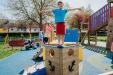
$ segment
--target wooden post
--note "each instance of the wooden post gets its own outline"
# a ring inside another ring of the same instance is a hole
[[[107,30],[108,28],[107,39],[106,49],[109,50],[111,49],[111,45],[113,41],[113,19],[111,17]]]
[[[57,46],[46,46],[46,61],[45,59],[46,67],[46,75],[79,75],[79,48],[78,47],[74,45],[75,46],[66,46],[62,48],[58,48]]]

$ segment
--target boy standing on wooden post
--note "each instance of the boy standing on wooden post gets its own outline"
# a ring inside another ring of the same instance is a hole
[[[56,27],[56,34],[58,38],[58,45],[60,45],[60,46],[64,44],[64,36],[66,32],[65,21],[65,17],[67,12],[70,11],[75,10],[79,10],[79,8],[71,9],[64,9],[64,3],[61,1],[59,1],[57,5],[58,5],[58,8],[57,9],[53,9],[52,11],[54,15],[55,19]],[[46,10],[48,11],[40,11],[43,12],[52,12],[50,11]]]
[[[59,8],[58,9],[54,9],[53,12],[55,18],[56,28],[56,34],[58,38],[58,43],[59,45],[63,45],[64,41],[64,36],[66,31],[65,22],[65,17],[68,10],[67,9],[63,9],[64,3],[61,1],[58,2],[58,6]]]

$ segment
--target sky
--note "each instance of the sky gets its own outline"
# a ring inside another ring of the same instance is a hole
[[[97,11],[98,10],[103,6],[106,4],[107,4],[107,0],[61,0],[65,3],[69,3],[70,7],[73,8],[79,8],[83,6],[86,7],[88,7],[89,4],[91,7],[91,9],[93,9],[93,11]],[[0,0],[0,15],[4,16],[10,19],[15,19],[12,15],[12,13],[8,10],[7,6],[8,4],[8,0]]]
[[[13,19],[12,13],[9,11],[8,6],[8,0],[0,0],[0,17],[4,17],[9,19]]]
[[[100,9],[98,8],[100,8],[106,4],[107,4],[107,0],[61,0],[64,2],[68,2],[71,8],[79,8],[83,6],[86,7],[88,7],[89,4],[93,10],[96,11]]]

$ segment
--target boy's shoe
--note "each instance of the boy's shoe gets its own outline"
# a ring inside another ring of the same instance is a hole
[[[61,45],[58,45],[57,48],[65,48]]]

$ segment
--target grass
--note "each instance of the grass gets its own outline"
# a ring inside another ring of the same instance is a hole
[[[97,41],[106,42],[107,40],[107,36],[97,36]],[[87,40],[89,39],[87,38],[86,38]]]
[[[19,49],[21,48],[17,48],[17,47],[12,49],[12,47],[6,48],[4,48],[4,46],[3,42],[0,42],[0,60],[9,56],[21,50]]]
[[[4,48],[4,43],[2,42],[0,42],[0,59],[6,58],[7,57],[21,50],[22,49],[17,47],[12,49],[12,47],[6,48]],[[106,42],[107,38],[107,36],[98,36],[97,38],[98,40],[96,41],[99,41]]]
[[[4,40],[5,36],[2,41],[0,43],[0,60],[9,56],[21,50],[21,48],[19,47],[14,47],[12,50],[12,47],[6,48],[4,48]],[[19,36],[19,40],[21,36],[19,35],[20,36],[17,35],[15,36],[10,36],[10,38],[14,39],[18,39]],[[29,39],[29,35],[27,35],[23,37],[26,39]],[[33,35],[34,38],[37,38],[38,36],[39,35],[35,36],[37,35]]]
[[[97,41],[101,41],[106,42],[107,40],[107,36],[98,36],[97,39]]]

